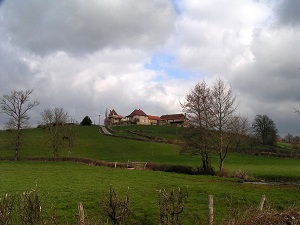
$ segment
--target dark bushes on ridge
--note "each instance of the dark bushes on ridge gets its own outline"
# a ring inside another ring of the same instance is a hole
[[[196,174],[200,174],[199,171],[194,168],[190,166],[176,165],[159,164],[153,163],[148,163],[147,166],[148,169],[155,171],[173,172],[178,173],[194,175]]]

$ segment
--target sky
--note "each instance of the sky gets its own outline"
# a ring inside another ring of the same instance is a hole
[[[31,123],[38,124],[41,120],[41,113],[47,108],[61,107],[74,119],[79,122],[87,115],[97,124],[103,121],[106,109],[115,109],[118,114],[127,116],[135,109],[142,109],[147,115],[158,115],[178,113],[182,112],[180,104],[196,83],[204,81],[210,84],[219,77],[232,88],[238,103],[238,114],[248,118],[251,124],[256,114],[267,115],[272,119],[282,137],[288,133],[300,135],[300,118],[293,112],[300,107],[300,1],[296,0],[129,0],[53,0],[49,1],[29,0],[0,0],[0,97],[16,90],[34,90],[29,99],[41,102],[38,106],[30,111]],[[8,117],[3,112],[0,116],[0,123],[4,124]]]

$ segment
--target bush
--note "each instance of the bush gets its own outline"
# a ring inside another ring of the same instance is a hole
[[[219,174],[219,176],[229,178],[237,178],[242,181],[253,181],[254,179],[253,177],[249,175],[245,172],[241,170],[237,170],[231,171],[223,169],[222,173]]]
[[[147,165],[147,169],[148,168],[155,171],[173,172],[177,173],[188,174],[192,175],[197,174],[197,172],[194,168],[190,166],[177,165],[155,164],[157,163],[148,163]]]
[[[89,116],[85,116],[80,124],[80,125],[85,126],[91,126],[92,125],[92,121]]]
[[[183,211],[185,206],[185,202],[188,197],[188,191],[184,192],[179,187],[177,192],[173,189],[172,188],[169,192],[165,190],[160,190],[159,193],[159,199],[160,215],[160,219],[159,224],[163,225],[167,225],[171,224],[174,225],[181,224],[179,216]]]
[[[124,200],[121,200],[118,196],[116,189],[112,188],[111,184],[110,186],[109,193],[107,196],[104,192],[103,197],[104,195],[102,203],[103,207],[103,214],[105,214],[112,222],[115,225],[123,224],[123,222],[127,221],[131,213],[131,211],[129,208],[129,195],[127,190],[127,192]]]
[[[13,207],[15,200],[14,196],[13,196],[9,194],[4,194],[0,199],[0,224],[12,224],[11,220],[12,215]]]
[[[282,212],[278,212],[278,211],[270,208],[262,211],[252,207],[247,210],[237,218],[231,219],[221,224],[226,225],[254,225],[252,224],[261,225],[269,225],[267,224],[274,225],[293,225],[300,224],[300,209],[299,207],[289,208]]]

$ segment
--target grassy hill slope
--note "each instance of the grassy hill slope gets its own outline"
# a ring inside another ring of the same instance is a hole
[[[200,166],[200,159],[198,155],[183,154],[179,154],[179,145],[159,143],[147,141],[140,141],[107,136],[99,133],[97,126],[87,127],[78,126],[78,137],[74,148],[69,155],[67,148],[60,150],[60,156],[68,157],[77,157],[108,161],[113,162],[122,162],[133,161],[152,162],[166,164],[170,164],[187,165],[195,167]],[[225,168],[232,170],[241,170],[249,173],[249,175],[261,178],[280,179],[300,180],[300,159],[296,158],[282,158],[267,156],[260,156],[236,153],[229,153],[225,161]],[[25,131],[24,145],[21,151],[21,158],[30,157],[52,157],[52,152],[48,144],[45,129],[30,129]],[[162,136],[166,133],[175,139],[179,132],[178,128],[153,126],[130,126],[130,128],[148,130],[147,132],[157,135]],[[0,157],[9,157],[13,158],[14,154],[13,150],[8,148],[6,140],[8,133],[2,131],[0,134]],[[212,155],[212,163],[217,169],[218,163],[218,159],[217,155]],[[162,135],[158,135],[160,131]]]
[[[95,219],[100,212],[100,202],[104,192],[107,193],[110,183],[116,188],[122,197],[129,186],[131,207],[134,211],[136,221],[144,221],[143,224],[158,224],[158,190],[184,188],[188,186],[189,196],[183,215],[183,224],[196,224],[200,221],[206,221],[207,209],[207,198],[209,194],[214,194],[215,218],[218,225],[228,214],[228,205],[242,210],[250,206],[257,206],[263,193],[267,196],[267,205],[271,205],[277,209],[281,209],[291,205],[300,205],[299,186],[283,185],[269,185],[265,186],[261,185],[241,183],[236,179],[227,179],[218,177],[189,175],[162,172],[115,169],[73,163],[51,162],[1,162],[0,164],[1,171],[0,176],[0,194],[20,192],[32,189],[36,183],[47,208],[55,209],[58,216],[65,223],[74,224],[77,218],[76,206],[79,201],[83,203],[89,219]],[[172,144],[167,144],[126,139],[107,136],[100,134],[97,126],[91,127],[78,127],[78,138],[75,146],[70,156],[67,149],[61,149],[60,156],[66,156],[88,158],[116,162],[138,161],[196,166],[200,164],[199,156],[179,153],[179,146]],[[225,161],[225,168],[232,170],[242,170],[252,175],[263,179],[268,178],[274,179],[281,178],[300,181],[300,160],[267,156],[260,156],[235,153],[230,153]],[[47,141],[45,130],[41,129],[30,129],[25,131],[24,145],[21,151],[21,158],[32,157],[53,157]],[[8,147],[7,142],[8,133],[3,131],[0,134],[0,157],[14,157],[14,151]],[[159,127],[154,127],[155,131],[151,131],[150,126],[142,129],[150,129],[146,133],[154,135],[164,136],[164,132],[174,140],[179,131],[158,131]],[[219,158],[212,154],[212,163],[217,167]]]

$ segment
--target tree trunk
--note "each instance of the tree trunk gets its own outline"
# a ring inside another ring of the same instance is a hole
[[[224,158],[223,160],[222,156],[220,152],[220,160],[219,169],[219,173],[222,174],[223,173],[224,165]]]
[[[21,131],[19,128],[17,131],[16,143],[15,148],[15,161],[19,161],[19,153],[20,143],[21,135]]]
[[[219,173],[222,174],[224,165],[223,150],[223,135],[221,130],[219,131],[220,133],[220,143],[219,156],[220,162],[219,169]]]
[[[202,168],[204,173],[207,174],[212,174],[213,172],[212,165],[211,167],[211,162],[209,156],[208,151],[204,150],[206,151],[202,151],[201,153],[202,159]]]

